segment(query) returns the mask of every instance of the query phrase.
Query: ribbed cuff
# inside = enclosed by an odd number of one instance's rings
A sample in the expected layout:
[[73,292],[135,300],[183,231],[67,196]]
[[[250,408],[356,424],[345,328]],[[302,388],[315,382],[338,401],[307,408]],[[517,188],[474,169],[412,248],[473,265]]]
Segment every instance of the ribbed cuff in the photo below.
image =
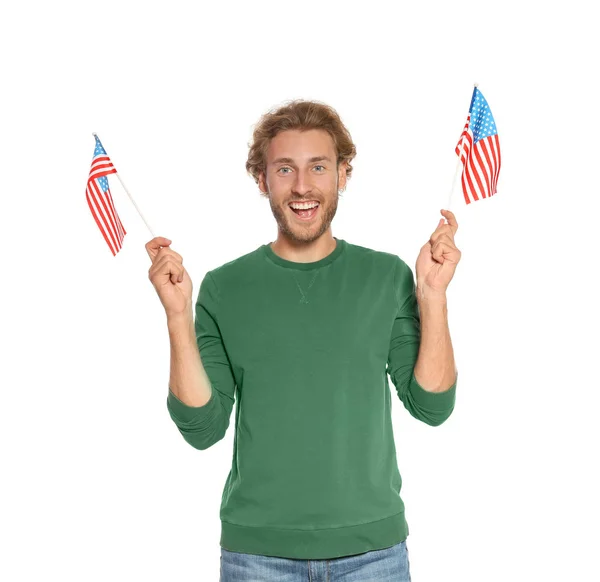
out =
[[167,402],[167,406],[171,414],[184,422],[197,421],[201,421],[205,419],[214,417],[217,412],[219,404],[218,399],[215,395],[215,391],[211,386],[211,396],[205,405],[199,407],[189,406],[176,397],[169,387]]
[[424,408],[429,410],[440,411],[444,411],[452,408],[455,402],[458,373],[455,383],[449,388],[442,392],[431,392],[424,389],[417,381],[413,369],[409,390],[415,402]]

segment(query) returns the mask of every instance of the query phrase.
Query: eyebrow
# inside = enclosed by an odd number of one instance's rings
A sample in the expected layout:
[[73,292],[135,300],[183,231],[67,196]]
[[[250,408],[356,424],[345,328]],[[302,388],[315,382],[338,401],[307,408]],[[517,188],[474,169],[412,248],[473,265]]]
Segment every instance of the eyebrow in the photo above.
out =
[[[323,156],[316,156],[312,157],[307,161],[310,163],[325,160],[331,162],[333,161],[327,156],[321,155]],[[281,157],[276,159],[272,162],[273,164],[280,163],[288,163],[293,164],[294,162],[295,161],[291,158],[287,157]]]

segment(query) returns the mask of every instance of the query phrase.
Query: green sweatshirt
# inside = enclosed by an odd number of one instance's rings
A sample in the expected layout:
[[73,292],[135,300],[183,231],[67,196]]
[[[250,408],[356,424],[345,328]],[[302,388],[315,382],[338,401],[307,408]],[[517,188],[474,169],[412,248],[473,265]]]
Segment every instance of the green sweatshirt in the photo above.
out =
[[224,486],[220,509],[221,531],[220,546],[231,551],[299,559],[330,559],[389,547],[407,538],[409,532],[401,490],[392,423],[388,373],[405,408],[414,418],[435,427],[451,416],[455,402],[456,383],[443,393],[428,392],[415,381],[414,370],[420,343],[420,319],[412,270],[399,256],[348,243],[335,237],[336,249],[317,262],[297,263],[278,257],[268,244],[212,270],[202,280],[195,306],[195,328],[201,359],[211,384],[211,399],[201,407],[187,406],[169,390],[166,407],[184,439],[195,449],[205,450],[224,438],[234,405],[237,400],[232,465]]

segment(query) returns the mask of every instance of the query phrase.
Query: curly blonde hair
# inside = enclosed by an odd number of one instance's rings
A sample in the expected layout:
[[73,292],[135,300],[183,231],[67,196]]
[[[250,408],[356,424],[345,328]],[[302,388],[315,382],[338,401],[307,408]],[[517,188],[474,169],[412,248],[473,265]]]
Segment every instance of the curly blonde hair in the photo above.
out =
[[[343,161],[347,163],[346,175],[349,180],[352,173],[351,161],[356,155],[356,149],[349,132],[341,120],[340,116],[332,107],[321,102],[312,100],[295,99],[287,102],[274,111],[270,111],[262,115],[253,132],[252,141],[248,144],[250,148],[246,165],[247,172],[251,174],[258,185],[260,172],[266,173],[266,153],[272,138],[282,131],[296,129],[302,131],[313,129],[321,129],[327,131],[332,138],[337,154],[337,168]],[[260,194],[266,196],[265,192]]]

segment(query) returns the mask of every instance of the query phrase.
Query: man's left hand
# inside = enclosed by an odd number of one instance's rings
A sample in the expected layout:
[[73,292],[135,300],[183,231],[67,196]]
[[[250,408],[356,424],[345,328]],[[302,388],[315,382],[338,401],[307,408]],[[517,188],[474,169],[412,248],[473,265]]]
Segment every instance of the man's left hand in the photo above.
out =
[[[417,283],[421,296],[429,295],[444,296],[461,257],[461,252],[454,243],[454,236],[458,228],[458,224],[454,215],[451,211],[441,209],[443,217],[427,243],[421,249],[416,263]],[[443,223],[445,218],[448,223]]]

